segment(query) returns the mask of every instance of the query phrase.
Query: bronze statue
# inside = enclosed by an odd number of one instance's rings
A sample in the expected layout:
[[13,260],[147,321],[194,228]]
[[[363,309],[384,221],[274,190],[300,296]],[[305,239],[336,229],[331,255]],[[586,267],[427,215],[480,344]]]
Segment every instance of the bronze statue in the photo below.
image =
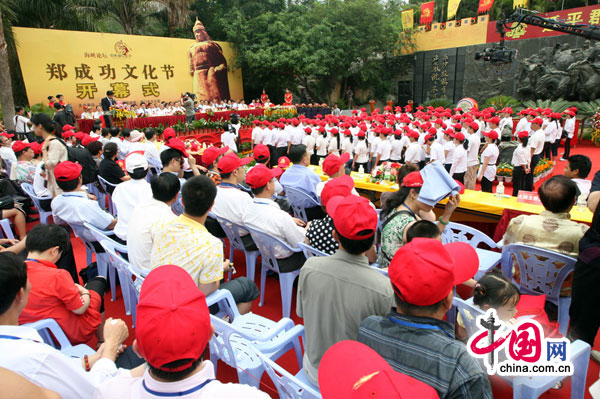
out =
[[196,95],[198,100],[218,101],[230,99],[230,94],[228,81],[227,62],[223,54],[223,50],[219,44],[212,42],[201,21],[196,20],[193,29],[195,38],[197,43],[193,44],[188,51],[188,55],[190,62],[190,72],[193,76],[193,91]]

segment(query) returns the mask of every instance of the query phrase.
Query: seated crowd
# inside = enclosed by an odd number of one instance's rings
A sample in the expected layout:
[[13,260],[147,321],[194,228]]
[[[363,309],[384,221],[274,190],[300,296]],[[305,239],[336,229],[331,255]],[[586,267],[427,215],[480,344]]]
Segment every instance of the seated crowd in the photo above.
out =
[[[228,290],[242,318],[251,311],[260,293],[256,280],[239,275],[225,250],[223,222],[232,224],[246,251],[262,250],[259,232],[283,242],[271,248],[280,274],[299,272],[296,294],[296,314],[303,319],[305,337],[302,373],[327,398],[354,397],[355,392],[389,398],[402,397],[403,390],[429,398],[492,398],[492,390],[485,368],[467,352],[462,321],[446,321],[458,285],[473,291],[475,305],[484,310],[494,306],[502,320],[512,321],[520,301],[526,300],[509,278],[493,270],[477,281],[473,280],[480,266],[477,251],[467,243],[442,244],[442,236],[460,202],[460,194],[478,182],[489,192],[499,152],[496,143],[513,111],[505,109],[494,115],[443,110],[424,112],[389,108],[382,114],[355,113],[352,117],[257,122],[252,134],[252,156],[237,154],[235,145],[203,148],[196,140],[179,140],[171,127],[163,130],[160,141],[154,128],[141,131],[95,125],[89,134],[76,131],[75,125],[55,123],[47,114],[34,114],[27,120],[35,137],[16,140],[14,134],[0,133],[0,155],[6,168],[0,184],[1,218],[12,218],[19,240],[0,240],[0,306],[0,376],[5,371],[8,391],[14,384],[51,397],[53,391],[66,398],[163,397],[268,398],[268,394],[248,385],[218,382],[214,366],[206,356],[218,307],[206,305],[217,290]],[[561,296],[572,296],[570,337],[593,344],[600,320],[588,316],[599,299],[595,285],[600,279],[600,269],[584,267],[598,264],[600,240],[600,171],[589,181],[592,165],[588,156],[567,154],[564,175],[552,176],[537,191],[545,210],[541,214],[513,217],[506,229],[502,245],[524,244],[557,252],[579,260],[574,274],[562,285]],[[71,232],[98,255],[105,252],[92,228],[127,248],[126,259],[141,277],[134,281],[139,293],[132,346],[123,345],[130,333],[124,321],[105,313],[104,299],[110,285],[97,264],[77,265],[74,258]],[[398,190],[381,197],[379,207],[356,191],[350,169],[370,170],[387,161],[402,163],[397,176]],[[25,324],[53,318],[72,345],[97,343],[96,351],[75,359],[45,343],[36,329]],[[523,117],[529,125],[514,137],[528,149],[514,151],[525,159],[523,180],[532,171],[539,144],[535,135],[544,122],[533,113]],[[41,211],[51,212],[53,224],[38,224],[27,232],[25,222],[34,211],[25,191],[35,196]],[[570,211],[582,196],[595,216],[591,227],[571,220]],[[301,242],[326,255],[307,257],[298,248]],[[437,216],[433,208],[443,198],[449,199]],[[542,111],[550,124],[561,118]],[[291,215],[301,208],[307,220]],[[515,266],[512,276],[519,282],[520,270]],[[370,378],[382,371],[387,378]],[[315,173],[320,162],[324,176]],[[444,126],[454,121],[450,133]],[[38,386],[28,386],[19,376]]]

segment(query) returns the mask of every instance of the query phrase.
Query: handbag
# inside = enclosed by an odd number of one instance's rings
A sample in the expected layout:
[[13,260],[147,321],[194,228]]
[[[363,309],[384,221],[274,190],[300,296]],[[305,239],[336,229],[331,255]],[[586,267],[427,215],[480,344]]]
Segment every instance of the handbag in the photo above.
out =
[[0,197],[0,210],[8,209],[12,209],[15,206],[13,198],[10,196],[4,196]]
[[564,139],[568,137],[568,132],[564,129],[563,129],[561,137],[561,139]]

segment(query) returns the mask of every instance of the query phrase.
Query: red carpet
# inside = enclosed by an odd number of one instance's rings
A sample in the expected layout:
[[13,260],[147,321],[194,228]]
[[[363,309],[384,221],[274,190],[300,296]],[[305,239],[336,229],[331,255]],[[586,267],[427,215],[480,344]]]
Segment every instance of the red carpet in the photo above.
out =
[[[258,299],[251,310],[255,313],[273,320],[279,320],[282,316],[279,282],[272,278],[267,278],[265,297],[265,303],[263,307],[258,307]],[[122,318],[126,321],[130,329],[130,335],[125,344],[131,345],[134,339],[135,331],[131,328],[132,322],[131,317],[125,315],[122,294],[118,291],[116,302],[111,302],[109,292],[105,297],[106,317]],[[600,169],[600,148],[589,145],[580,145],[571,150],[571,154],[583,154],[589,156],[592,160],[593,166],[589,178],[593,177],[594,173]],[[491,377],[494,398],[512,398],[512,388],[498,377]],[[224,382],[238,382],[237,372],[220,361],[218,368],[218,379]],[[74,252],[79,269],[85,267],[86,258],[84,245],[78,239],[72,238]],[[541,396],[541,398],[570,398],[570,379],[566,378],[563,388],[559,390],[550,390]],[[294,355],[290,352],[277,362],[294,375],[298,371],[298,366]],[[586,388],[597,380],[600,372],[600,366],[590,360]],[[261,389],[275,398],[279,397],[266,372],[261,381]],[[243,252],[235,251],[234,260],[239,277],[245,275],[245,264]],[[553,174],[562,174],[565,165],[564,161],[557,161]],[[302,323],[302,319],[297,316],[295,311],[296,307],[294,294],[292,305],[292,319],[297,323]],[[260,287],[260,268],[256,270],[256,282]],[[597,337],[594,348],[600,350],[600,337]],[[96,342],[89,342],[90,346],[95,347]],[[585,398],[592,397],[586,392]],[[542,183],[538,182],[536,189]],[[228,254],[228,247],[224,253]],[[561,147],[559,154],[563,152]]]

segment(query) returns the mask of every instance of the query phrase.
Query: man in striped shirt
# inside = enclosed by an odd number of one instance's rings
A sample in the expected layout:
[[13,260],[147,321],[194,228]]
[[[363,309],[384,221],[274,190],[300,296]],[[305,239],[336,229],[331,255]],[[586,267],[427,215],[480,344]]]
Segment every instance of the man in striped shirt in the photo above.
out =
[[454,286],[472,278],[478,269],[478,258],[474,249],[467,244],[458,242],[444,245],[438,240],[426,238],[414,238],[411,242],[399,248],[389,266],[389,275],[395,295],[397,311],[392,310],[388,316],[370,316],[363,321],[358,331],[358,340],[376,351],[397,371],[417,379],[433,387],[441,398],[472,398],[483,399],[492,398],[490,383],[486,374],[474,357],[469,354],[464,344],[454,339],[454,325],[442,320],[452,304]]

